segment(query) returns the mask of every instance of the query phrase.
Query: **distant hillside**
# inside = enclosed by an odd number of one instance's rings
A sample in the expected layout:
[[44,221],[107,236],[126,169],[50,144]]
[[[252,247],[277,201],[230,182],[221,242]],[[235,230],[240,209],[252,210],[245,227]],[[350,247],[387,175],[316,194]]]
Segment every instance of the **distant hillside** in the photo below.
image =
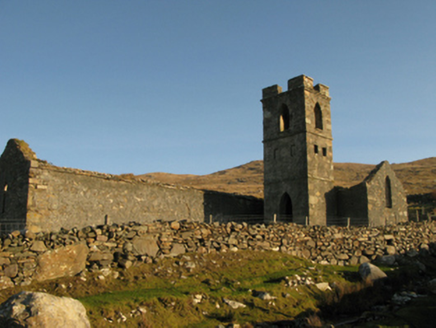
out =
[[[258,160],[233,168],[206,175],[179,175],[164,173],[151,173],[138,176],[138,177],[149,180],[164,183],[187,186],[195,188],[242,194],[263,198],[263,161]],[[394,170],[401,181],[408,195],[429,193],[436,190],[436,157],[432,157],[407,163],[396,164],[392,164]],[[376,165],[349,163],[334,163],[335,185],[349,187],[362,181]]]

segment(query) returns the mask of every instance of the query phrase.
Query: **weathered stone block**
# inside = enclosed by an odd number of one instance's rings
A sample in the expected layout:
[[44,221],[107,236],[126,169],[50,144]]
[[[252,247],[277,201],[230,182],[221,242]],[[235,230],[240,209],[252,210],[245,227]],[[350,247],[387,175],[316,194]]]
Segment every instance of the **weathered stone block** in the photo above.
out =
[[89,255],[88,260],[89,262],[93,262],[109,260],[113,260],[113,254],[109,252],[91,252]]
[[182,244],[175,243],[172,248],[170,252],[171,257],[172,256],[176,256],[182,254],[184,254],[186,251],[185,246]]
[[140,255],[147,255],[152,257],[156,256],[159,250],[159,248],[154,238],[150,236],[138,237],[137,235],[132,241],[132,248],[133,254],[137,256]]
[[37,258],[37,266],[35,278],[36,280],[41,281],[58,278],[66,276],[72,276],[77,274],[84,270],[86,266],[86,261],[89,251],[88,247],[83,244],[78,244],[76,245],[68,246],[44,253]]
[[4,272],[5,276],[12,278],[16,277],[18,273],[18,266],[15,262],[14,264],[9,265],[5,268]]
[[34,242],[30,248],[31,251],[36,252],[43,252],[47,251],[47,247],[45,245],[44,241],[42,241],[36,240],[38,241],[34,241]]

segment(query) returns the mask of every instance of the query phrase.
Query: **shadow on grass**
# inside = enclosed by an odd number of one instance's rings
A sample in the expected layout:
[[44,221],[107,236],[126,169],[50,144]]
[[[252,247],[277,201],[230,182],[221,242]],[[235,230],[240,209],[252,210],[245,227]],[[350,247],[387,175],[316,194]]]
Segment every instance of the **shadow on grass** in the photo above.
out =
[[[372,327],[379,327],[378,323],[388,327],[434,327],[434,314],[436,310],[435,300],[436,296],[428,295],[428,291],[425,287],[428,280],[434,278],[436,271],[436,258],[429,256],[418,256],[412,259],[405,257],[398,258],[402,266],[387,272],[388,278],[374,283],[366,283],[361,281],[351,284],[336,284],[331,292],[313,295],[318,301],[320,311],[318,315],[332,322],[336,321],[341,326],[347,327],[365,325],[367,328],[370,321]],[[419,297],[404,305],[398,306],[391,301],[394,294],[401,291],[412,291],[425,294],[424,297]],[[357,273],[351,272],[343,272],[343,277],[352,282],[359,278]],[[308,313],[303,313],[299,316],[304,317]],[[354,323],[347,323],[347,318]]]

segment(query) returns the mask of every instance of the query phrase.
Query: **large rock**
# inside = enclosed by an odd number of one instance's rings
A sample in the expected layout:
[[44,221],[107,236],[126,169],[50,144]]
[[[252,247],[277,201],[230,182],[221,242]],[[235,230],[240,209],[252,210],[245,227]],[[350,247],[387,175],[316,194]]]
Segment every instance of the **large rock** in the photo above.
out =
[[376,266],[368,262],[367,262],[360,265],[358,270],[360,275],[363,280],[377,281],[378,280],[387,278],[387,275],[380,269]]
[[139,255],[147,255],[152,257],[156,256],[159,250],[159,248],[154,238],[150,236],[146,236],[144,237],[135,237],[132,241],[132,250],[134,254],[134,255],[138,256]]
[[91,326],[86,314],[86,310],[80,302],[71,298],[63,297],[57,297],[49,294],[38,292],[29,292],[23,291],[9,298],[7,301],[0,305],[0,327],[22,327],[37,328],[54,327],[77,328],[90,328]]
[[88,247],[84,244],[78,244],[76,245],[66,246],[55,250],[44,253],[37,258],[37,266],[35,278],[36,280],[41,281],[63,277],[68,276],[73,276],[84,270],[86,266],[86,261],[89,251]]

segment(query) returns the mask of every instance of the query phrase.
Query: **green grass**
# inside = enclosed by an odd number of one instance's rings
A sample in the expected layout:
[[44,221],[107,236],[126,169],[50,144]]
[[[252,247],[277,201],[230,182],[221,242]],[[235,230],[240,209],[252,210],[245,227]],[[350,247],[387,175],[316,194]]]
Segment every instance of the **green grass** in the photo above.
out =
[[[270,252],[239,251],[235,253],[213,253],[202,256],[190,254],[176,258],[166,258],[151,264],[141,264],[124,271],[120,271],[117,279],[107,277],[103,280],[98,278],[99,273],[88,273],[85,282],[78,277],[65,278],[2,291],[0,298],[1,303],[11,295],[25,289],[43,291],[60,296],[69,296],[80,300],[86,308],[93,327],[214,327],[219,324],[238,323],[245,328],[253,327],[256,323],[309,318],[314,325],[320,324],[321,320],[334,323],[344,316],[359,315],[375,304],[386,302],[394,291],[381,287],[364,284],[360,280],[356,266],[345,267],[317,265],[305,260],[281,253]],[[314,282],[326,281],[336,286],[333,291],[322,292],[313,285],[292,288],[288,286],[286,277],[292,278],[295,274],[306,277],[311,277]],[[404,272],[384,268],[392,278],[390,288],[404,286],[404,279],[409,280],[418,274],[410,268]],[[234,300],[246,304],[245,308],[233,309],[223,302],[223,298]],[[252,295],[254,290],[267,292],[276,298],[272,300],[262,300]],[[197,266],[191,272],[184,266],[188,262],[194,262]],[[203,298],[200,304],[196,304],[193,297],[199,293]],[[146,313],[139,313],[138,308],[146,309]],[[397,316],[397,323],[406,321]]]
[[[176,275],[184,275],[186,279],[176,279],[172,273],[150,276],[146,279],[136,279],[133,290],[112,290],[112,292],[86,296],[79,298],[89,311],[94,327],[103,326],[100,316],[105,315],[109,317],[119,310],[124,314],[136,305],[153,309],[141,319],[153,327],[210,327],[222,323],[238,322],[247,324],[292,319],[308,311],[317,312],[317,298],[306,296],[322,293],[313,286],[301,286],[296,289],[285,286],[285,278],[296,275],[312,277],[313,281],[346,281],[338,271],[350,272],[350,268],[317,266],[307,261],[279,253],[269,252],[237,252],[239,253],[211,254],[204,257],[208,259],[202,266],[189,273],[180,268]],[[136,268],[126,277],[125,288],[129,288],[130,280],[142,275],[141,270],[153,271],[160,264],[154,264],[152,270],[146,266]],[[266,291],[277,298],[271,301],[262,300],[251,295],[253,290]],[[232,309],[223,302],[223,297],[247,304],[247,308]],[[172,268],[177,259],[166,259],[160,266],[167,268]],[[199,304],[192,303],[194,294],[202,294],[205,299]],[[141,325],[132,319],[130,325]]]

